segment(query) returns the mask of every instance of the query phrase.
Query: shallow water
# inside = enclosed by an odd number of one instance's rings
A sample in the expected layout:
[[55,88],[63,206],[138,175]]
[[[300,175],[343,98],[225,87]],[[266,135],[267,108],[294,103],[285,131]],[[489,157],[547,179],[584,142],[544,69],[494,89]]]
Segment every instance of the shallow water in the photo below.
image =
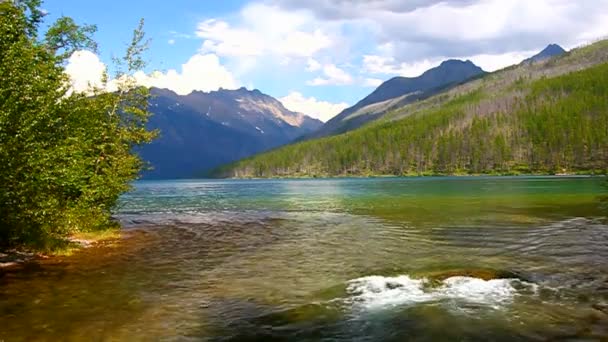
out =
[[608,231],[597,198],[604,190],[602,178],[487,178],[449,178],[139,182],[134,191],[124,196],[117,215],[125,227],[125,238],[66,257],[51,259],[0,275],[0,340],[197,340],[382,341],[608,339]]

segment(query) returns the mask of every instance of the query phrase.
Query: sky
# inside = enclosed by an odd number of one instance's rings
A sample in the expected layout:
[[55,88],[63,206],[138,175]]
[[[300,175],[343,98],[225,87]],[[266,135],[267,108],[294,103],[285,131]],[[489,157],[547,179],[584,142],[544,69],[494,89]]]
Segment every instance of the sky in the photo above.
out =
[[100,48],[98,52],[78,51],[69,61],[67,69],[77,90],[98,82],[105,67],[111,68],[112,56],[121,56],[140,18],[144,18],[147,37],[152,41],[146,56],[148,67],[133,76],[143,85],[167,88],[181,94],[187,94],[194,90],[207,91],[245,87],[259,90],[281,100],[286,107],[326,121],[370,93],[382,82],[396,76],[414,77],[450,58],[470,60],[487,71],[493,71],[515,64],[535,54],[552,42],[568,49],[608,37],[608,0],[265,0],[175,0],[171,1],[115,0],[46,0],[43,4],[48,23],[63,15],[72,17],[80,24],[96,24],[98,28],[95,38]]

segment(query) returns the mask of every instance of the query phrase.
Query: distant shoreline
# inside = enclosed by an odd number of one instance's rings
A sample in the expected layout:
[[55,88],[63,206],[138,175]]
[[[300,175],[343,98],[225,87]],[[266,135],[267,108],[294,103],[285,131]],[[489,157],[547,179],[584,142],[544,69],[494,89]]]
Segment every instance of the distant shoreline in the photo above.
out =
[[283,176],[261,177],[238,177],[216,178],[193,178],[199,180],[207,179],[212,180],[253,180],[276,179],[346,179],[350,178],[354,179],[377,178],[462,178],[491,177],[502,178],[537,177],[576,178],[605,177],[608,175],[601,173],[583,173],[561,174],[555,174],[540,173],[536,174],[420,174],[416,175],[412,174],[402,175],[331,175],[309,176]]

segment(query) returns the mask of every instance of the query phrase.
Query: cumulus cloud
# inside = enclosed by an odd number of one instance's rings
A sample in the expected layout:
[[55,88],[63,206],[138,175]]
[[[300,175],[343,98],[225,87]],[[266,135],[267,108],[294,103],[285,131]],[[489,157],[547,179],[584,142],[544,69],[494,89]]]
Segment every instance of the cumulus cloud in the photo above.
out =
[[310,0],[306,1],[296,0],[273,0],[272,2],[283,7],[290,9],[309,9],[322,18],[342,20],[343,19],[354,19],[364,17],[368,14],[374,12],[386,12],[399,13],[410,12],[421,8],[430,7],[442,3],[448,2],[455,6],[464,6],[475,1],[473,0],[410,0],[406,1],[398,0],[342,0],[338,1],[332,0]]
[[[210,90],[239,87],[241,80],[265,88],[265,82],[275,82],[277,78],[267,77],[269,72],[276,72],[289,89],[298,89],[294,82],[310,72],[308,86],[345,86],[374,87],[394,75],[414,77],[448,59],[469,59],[488,72],[518,63],[539,51],[551,42],[570,48],[608,35],[608,0],[508,0],[281,0],[249,0],[240,10],[222,16],[203,20],[189,33],[170,32],[168,44],[184,39],[200,39],[200,51],[179,68],[147,75],[138,72],[135,76],[141,84],[168,88],[182,94],[195,90]],[[74,89],[86,89],[89,84],[96,85],[105,66],[95,55],[83,53],[73,56],[68,67]],[[294,106],[301,106],[304,113],[337,113],[340,105],[308,98],[297,91],[283,98]]]
[[366,78],[364,81],[364,86],[369,87],[373,87],[375,88],[379,86],[384,82],[382,79],[372,78]]
[[239,29],[233,28],[226,22],[214,19],[210,19],[203,22],[198,25],[197,36],[204,39],[203,50],[210,51],[223,56],[257,56],[262,54],[265,47],[263,37],[258,36],[254,32],[243,29]]
[[65,69],[66,74],[70,77],[71,89],[77,92],[87,92],[93,88],[99,88],[103,86],[102,81],[103,75],[106,69],[106,65],[102,62],[97,55],[89,51],[83,50],[72,54]]
[[374,55],[365,55],[363,58],[363,68],[367,73],[372,74],[397,75],[407,77],[415,77],[420,75],[425,71],[439,65],[441,61],[433,61],[426,59],[411,63],[398,63],[394,57],[389,57]]
[[235,89],[239,87],[239,83],[234,77],[220,62],[218,56],[211,54],[198,54],[193,56],[184,64],[179,72],[173,69],[163,72],[156,71],[149,75],[142,72],[137,72],[134,76],[139,84],[150,87],[164,88],[172,90],[178,94],[185,95],[195,90],[202,91],[209,91],[216,90],[220,88],[231,89]]
[[394,64],[413,65],[442,58],[454,58],[458,56],[503,56],[530,51],[538,51],[550,43],[558,43],[570,48],[608,34],[608,27],[605,23],[608,16],[608,0],[571,1],[567,0],[414,0],[410,1],[388,0],[343,0],[339,1],[327,0],[271,0],[273,4],[286,9],[308,11],[326,25],[338,25],[354,27],[366,27],[374,46],[391,45],[393,49],[389,55],[367,51],[361,54],[388,56],[394,58]]
[[486,71],[492,72],[512,65],[518,64],[538,52],[532,50],[522,52],[518,51],[509,53],[499,54],[482,54],[470,56],[456,56],[448,57],[444,56],[421,60],[411,63],[400,63],[396,62],[395,58],[375,55],[367,55],[363,57],[363,70],[369,74],[388,75],[397,75],[407,77],[416,77],[430,69],[438,66],[448,58],[464,60],[469,60]]
[[320,70],[322,66],[321,65],[319,62],[312,58],[309,58],[307,62],[307,66],[306,70],[312,72]]
[[[198,54],[193,56],[182,66],[180,71],[173,69],[164,72],[156,71],[149,75],[140,70],[132,76],[139,85],[169,89],[181,95],[185,95],[195,90],[204,91],[212,91],[220,88],[231,89],[239,88],[240,84],[230,72],[221,64],[218,56],[211,54]],[[106,66],[94,53],[87,51],[77,51],[71,56],[66,67],[66,72],[70,78],[72,90],[79,92],[85,92],[93,87],[102,87],[102,77]],[[116,82],[110,81],[106,89],[111,91],[116,88]]]
[[[393,0],[252,0],[239,11],[223,18],[213,18],[200,22],[195,35],[202,40],[201,52],[214,54],[226,59],[233,72],[241,79],[259,71],[272,69],[269,65],[281,66],[287,80],[291,71],[317,72],[318,76],[305,83],[314,86],[341,86],[348,85],[371,86],[378,83],[379,79],[397,75],[414,77],[448,59],[469,59],[487,71],[493,71],[517,63],[539,51],[550,43],[557,43],[569,48],[608,34],[608,27],[604,24],[608,16],[608,0],[571,1],[567,0],[413,0],[409,1]],[[348,71],[356,68],[361,72],[353,77]]]
[[313,97],[306,97],[299,92],[291,92],[286,96],[279,99],[287,109],[297,112],[300,112],[325,122],[327,121],[348,107],[348,103],[332,103],[318,100]]
[[531,50],[529,51],[519,51],[507,53],[499,54],[481,54],[472,56],[460,57],[458,58],[464,60],[469,60],[473,61],[476,65],[482,68],[483,70],[491,72],[513,65],[521,63],[524,60],[540,52],[535,50]]
[[324,77],[318,77],[306,83],[309,85],[315,86],[330,85],[349,85],[353,83],[353,78],[350,74],[333,64],[328,64],[323,66],[322,70]]
[[212,52],[222,56],[238,57],[243,56],[250,56],[275,55],[281,57],[299,57],[304,58],[312,56],[316,53],[328,47],[332,44],[330,37],[321,30],[312,25],[312,17],[305,13],[284,11],[277,7],[260,4],[252,4],[244,8],[240,14],[240,19],[236,25],[232,25],[224,20],[214,19],[205,20],[198,25],[196,35],[203,40],[203,51]]

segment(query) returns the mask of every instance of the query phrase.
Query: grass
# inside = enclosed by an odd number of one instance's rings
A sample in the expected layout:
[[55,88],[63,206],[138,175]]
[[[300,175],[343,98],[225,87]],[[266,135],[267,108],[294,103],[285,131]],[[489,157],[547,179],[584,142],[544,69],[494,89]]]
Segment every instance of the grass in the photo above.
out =
[[106,240],[111,240],[120,238],[121,232],[119,228],[115,228],[111,229],[97,231],[83,232],[79,232],[71,235],[70,238],[72,240],[84,240],[92,242],[98,242]]
[[79,232],[71,234],[67,239],[55,239],[44,247],[36,251],[38,255],[47,257],[54,256],[70,256],[82,249],[103,241],[119,239],[121,235],[120,228],[112,228],[109,229],[93,231]]
[[10,249],[4,250],[0,249],[0,264],[17,265],[35,260],[40,258],[44,258],[64,256],[70,256],[85,248],[89,247],[101,242],[115,240],[121,238],[121,231],[120,227],[114,227],[109,229],[74,233],[70,235],[67,239],[54,238],[47,240],[45,244],[36,248],[26,248]]
[[79,232],[72,234],[62,243],[56,244],[52,249],[45,251],[44,255],[51,256],[69,256],[82,249],[103,241],[119,239],[121,235],[120,228],[113,228],[111,229],[101,230],[95,231]]

